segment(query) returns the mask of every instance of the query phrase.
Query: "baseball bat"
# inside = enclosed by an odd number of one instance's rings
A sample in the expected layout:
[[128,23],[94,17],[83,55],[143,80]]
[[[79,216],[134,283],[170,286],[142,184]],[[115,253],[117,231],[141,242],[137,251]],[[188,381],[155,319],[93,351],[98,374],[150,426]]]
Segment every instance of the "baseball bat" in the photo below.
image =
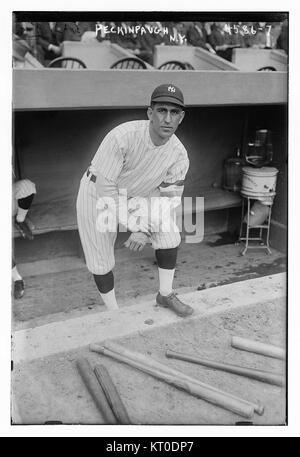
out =
[[[117,344],[110,341],[106,341],[103,345],[108,349],[112,351],[125,356],[129,358],[134,361],[138,361],[148,366],[153,367],[162,372],[179,377],[188,381],[209,389],[215,391],[220,392],[220,390],[210,385],[204,383],[183,373],[168,366],[150,357],[144,355],[127,349],[122,346]],[[256,404],[240,398],[232,394],[223,392],[223,394],[229,397],[239,401],[243,401],[249,405],[253,406],[255,412],[261,416],[264,412],[264,406],[259,403]]]
[[255,353],[266,356],[283,360],[286,358],[286,353],[285,349],[276,346],[255,341],[239,337],[233,336],[231,340],[231,346],[235,348]]
[[108,371],[105,366],[101,365],[96,365],[94,369],[95,374],[98,381],[104,393],[117,420],[121,424],[127,424],[125,425],[131,424],[128,414],[119,394],[111,377]]
[[166,350],[166,357],[177,359],[194,363],[206,366],[212,368],[239,375],[254,379],[279,386],[284,386],[285,380],[283,376],[279,374],[266,371],[259,370],[249,367],[245,367],[229,364],[221,363],[216,361],[200,358],[196,356],[181,353],[170,350]]
[[224,395],[222,391],[213,391],[196,384],[191,383],[188,381],[181,378],[170,375],[164,372],[160,372],[156,368],[147,366],[139,362],[132,360],[125,356],[116,353],[102,346],[94,345],[90,346],[91,350],[100,354],[105,355],[139,370],[169,384],[194,396],[202,399],[247,418],[253,418],[254,410],[253,406]]
[[86,387],[93,399],[97,407],[101,414],[103,421],[102,423],[109,424],[116,424],[117,421],[114,415],[103,391],[87,359],[83,358],[79,358],[76,362],[77,367]]

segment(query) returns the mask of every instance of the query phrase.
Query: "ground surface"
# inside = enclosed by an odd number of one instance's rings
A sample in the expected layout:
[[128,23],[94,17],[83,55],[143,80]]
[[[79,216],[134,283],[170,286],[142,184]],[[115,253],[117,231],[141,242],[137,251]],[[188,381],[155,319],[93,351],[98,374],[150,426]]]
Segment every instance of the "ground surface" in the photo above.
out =
[[[218,388],[254,402],[261,401],[265,406],[264,416],[254,415],[253,424],[284,424],[286,419],[285,400],[285,390],[281,388],[188,363],[164,358],[165,349],[170,348],[181,352],[196,353],[204,357],[236,364],[248,365],[260,369],[284,372],[283,362],[233,349],[229,345],[231,334],[284,346],[286,334],[286,311],[284,299],[269,299],[264,291],[248,289],[248,296],[242,294],[237,308],[206,315],[206,302],[202,311],[192,319],[169,318],[170,310],[161,310],[154,316],[155,323],[147,322],[138,309],[139,304],[143,303],[146,310],[153,304],[157,288],[157,270],[152,250],[149,246],[141,253],[132,253],[120,245],[116,251],[116,286],[119,305],[126,313],[130,306],[137,310],[131,314],[142,320],[140,330],[122,337],[114,333],[114,339],[126,347],[158,359]],[[135,370],[89,351],[88,347],[81,344],[65,352],[57,351],[53,354],[14,363],[12,386],[15,423],[30,424],[43,424],[48,421],[79,424],[103,424],[103,418],[95,406],[78,374],[75,363],[78,356],[84,355],[93,365],[100,362],[107,367],[114,380],[134,424],[234,424],[244,418],[189,395]],[[40,339],[31,348],[34,355],[42,342],[47,347],[43,333],[44,327],[49,333],[59,325],[62,332],[62,341],[68,341],[68,327],[78,319],[77,330],[84,332],[85,319],[88,315],[92,323],[101,316],[105,317],[106,308],[101,302],[91,277],[87,271],[82,258],[74,255],[73,246],[62,243],[66,250],[59,252],[59,245],[54,243],[45,255],[39,256],[43,248],[42,238],[35,244],[22,245],[17,258],[19,268],[25,279],[26,289],[24,297],[13,303],[13,330],[27,338],[26,333],[40,329]],[[198,294],[222,290],[222,285],[228,285],[227,296],[219,294],[217,301],[208,306],[230,303],[231,291],[244,281],[261,277],[267,277],[261,284],[267,284],[269,276],[286,271],[286,259],[281,252],[273,250],[272,255],[267,255],[264,250],[251,250],[244,256],[240,255],[241,247],[234,244],[232,239],[224,234],[207,236],[201,244],[181,244],[174,286],[180,294],[193,294],[197,302]],[[98,337],[97,326],[91,326]],[[163,323],[156,327],[161,317]],[[26,249],[30,249],[30,255],[26,255]],[[113,322],[109,316],[107,323]],[[51,338],[55,343],[55,333]],[[86,334],[84,341],[90,340]]]
[[[77,372],[75,361],[78,356],[86,356],[92,365],[100,363],[107,367],[119,391],[132,422],[136,424],[233,424],[245,418],[199,399],[124,365],[89,351],[87,347],[19,364],[15,368],[13,374],[13,389],[22,423],[33,424],[43,424],[48,421],[61,421],[62,423],[101,424],[103,420]],[[186,362],[165,358],[165,352],[167,348],[225,362],[250,366],[260,369],[285,373],[284,362],[231,348],[230,343],[230,335],[237,335],[277,345],[284,346],[285,338],[285,300],[277,300],[245,307],[192,320],[181,320],[173,325],[146,331],[143,331],[115,340],[127,348],[155,358],[204,382],[253,402],[261,402],[266,407],[263,416],[254,415],[253,424],[275,425],[284,424],[286,415],[284,389],[254,380],[210,369]]]
[[[21,300],[15,301],[13,308],[14,326],[27,325],[37,325],[45,319],[60,319],[80,313],[106,310],[98,294],[91,275],[86,269],[83,259],[73,256],[58,257],[56,251],[51,257],[51,251],[48,260],[19,264],[19,268],[25,279],[26,289],[25,294]],[[271,255],[267,255],[265,249],[249,250],[245,256],[240,256],[241,248],[220,235],[209,235],[201,244],[182,244],[179,251],[177,268],[174,284],[175,289],[183,292],[197,290],[280,272],[285,271],[286,267],[286,260],[283,254],[278,251],[273,250]],[[136,303],[143,297],[156,296],[158,284],[157,269],[152,248],[148,246],[140,253],[135,253],[123,247],[116,250],[116,266],[115,271],[116,293],[120,306],[128,306]]]

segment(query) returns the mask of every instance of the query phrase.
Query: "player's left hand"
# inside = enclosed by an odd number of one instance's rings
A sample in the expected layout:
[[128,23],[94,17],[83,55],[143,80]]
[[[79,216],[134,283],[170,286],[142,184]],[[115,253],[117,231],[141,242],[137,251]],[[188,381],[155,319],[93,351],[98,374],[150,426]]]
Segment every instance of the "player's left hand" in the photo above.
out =
[[124,244],[124,246],[134,251],[142,251],[148,240],[148,236],[144,233],[140,232],[134,232],[136,233],[132,233],[128,239]]

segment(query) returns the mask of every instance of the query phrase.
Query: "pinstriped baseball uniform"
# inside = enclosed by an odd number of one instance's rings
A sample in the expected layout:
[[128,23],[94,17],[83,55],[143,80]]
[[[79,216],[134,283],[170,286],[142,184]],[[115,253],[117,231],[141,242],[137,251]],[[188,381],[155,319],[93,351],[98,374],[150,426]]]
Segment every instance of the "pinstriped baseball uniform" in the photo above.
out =
[[[91,174],[104,176],[112,185],[111,187],[117,190],[126,189],[128,198],[137,197],[149,197],[156,192],[163,196],[182,196],[183,182],[189,166],[189,162],[186,150],[178,138],[173,134],[164,145],[155,146],[150,137],[148,120],[124,122],[109,132],[100,145],[91,163],[89,170]],[[96,208],[97,198],[102,196],[97,194],[96,185],[85,172],[81,180],[77,201],[77,209],[78,227],[88,269],[94,274],[101,275],[108,273],[115,266],[114,251],[114,244],[117,232],[99,232],[96,228],[97,212]],[[151,234],[152,245],[154,249],[165,249],[177,247],[180,243],[180,234],[176,232],[159,232]]]
[[17,211],[18,205],[17,200],[28,197],[29,195],[37,193],[36,192],[36,187],[34,183],[27,179],[22,179],[24,180],[19,180],[13,183],[13,193],[12,191],[13,197],[13,205],[12,209],[13,215],[15,215]]

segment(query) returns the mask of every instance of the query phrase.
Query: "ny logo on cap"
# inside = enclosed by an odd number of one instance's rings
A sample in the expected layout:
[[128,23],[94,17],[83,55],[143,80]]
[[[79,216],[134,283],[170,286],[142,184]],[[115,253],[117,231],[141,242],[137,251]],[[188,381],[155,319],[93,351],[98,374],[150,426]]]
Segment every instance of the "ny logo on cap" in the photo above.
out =
[[173,86],[169,86],[168,89],[168,91],[172,92],[176,92],[176,90]]

